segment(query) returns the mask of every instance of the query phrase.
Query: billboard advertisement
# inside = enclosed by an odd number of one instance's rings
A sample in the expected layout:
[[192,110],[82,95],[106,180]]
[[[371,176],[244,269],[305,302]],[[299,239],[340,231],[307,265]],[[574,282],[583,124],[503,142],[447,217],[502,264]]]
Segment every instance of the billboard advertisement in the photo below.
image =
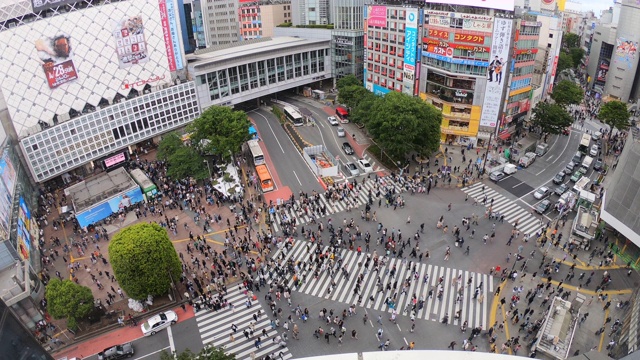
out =
[[615,52],[616,58],[616,62],[626,65],[630,69],[633,67],[635,58],[637,53],[638,41],[633,41],[628,39],[624,37],[618,37],[616,40],[616,47]]
[[17,175],[16,170],[11,160],[9,152],[5,150],[0,160],[0,178],[4,184],[10,196],[13,198],[16,181]]
[[404,66],[403,70],[404,72],[403,81],[403,88],[402,92],[409,95],[414,95],[414,85],[416,70],[416,65],[418,41],[418,9],[406,9],[405,36]]
[[23,197],[20,197],[19,202],[18,227],[17,230],[17,250],[20,257],[24,260],[29,260],[32,247],[31,224],[31,215],[26,203]]
[[503,74],[508,60],[513,21],[508,19],[496,18],[494,23],[491,50],[490,61],[487,73],[487,82],[480,121],[480,126],[495,127],[500,113],[502,95],[506,81],[503,81]]
[[387,11],[386,6],[368,6],[367,13],[368,16],[367,21],[367,25],[370,26],[382,27],[386,27]]
[[139,187],[136,187],[129,190],[124,194],[120,194],[113,197],[107,201],[96,205],[88,209],[76,214],[76,218],[81,227],[85,227],[106,218],[112,214],[117,212],[123,208],[143,201],[144,199],[143,195]]
[[179,27],[179,15],[177,14],[176,5],[174,2],[176,0],[166,0],[166,11],[168,18],[168,22],[170,35],[172,44],[172,48],[173,56],[175,60],[176,70],[182,70],[184,67],[182,56],[183,51],[182,50]]
[[146,84],[157,86],[171,82],[171,76],[164,37],[161,31],[162,21],[158,3],[144,0],[131,0],[96,6],[34,21],[0,32],[0,85],[14,126],[20,137],[40,130],[39,121],[54,125],[53,119],[56,114],[62,119],[68,119],[71,110],[82,113],[87,105],[97,108],[103,99],[112,103],[116,97],[127,97],[134,88],[141,93]]
[[10,222],[12,199],[10,195],[3,182],[0,182],[0,240],[5,240],[9,239]]
[[[445,2],[449,5],[459,5],[484,8],[505,10],[508,11],[514,11],[515,4],[515,0],[484,0],[480,1],[474,0],[452,0]],[[441,0],[425,0],[426,3],[431,3],[440,4],[444,2]]]
[[65,5],[73,4],[82,1],[80,0],[31,0],[33,12],[37,13],[41,11],[50,9]]

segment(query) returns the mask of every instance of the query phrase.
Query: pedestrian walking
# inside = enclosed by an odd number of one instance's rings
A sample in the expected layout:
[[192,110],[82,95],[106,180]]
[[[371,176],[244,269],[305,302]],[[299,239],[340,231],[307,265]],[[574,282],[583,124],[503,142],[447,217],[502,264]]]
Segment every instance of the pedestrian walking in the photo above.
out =
[[453,341],[449,344],[448,348],[452,350],[454,350],[456,345],[458,344],[454,341]]

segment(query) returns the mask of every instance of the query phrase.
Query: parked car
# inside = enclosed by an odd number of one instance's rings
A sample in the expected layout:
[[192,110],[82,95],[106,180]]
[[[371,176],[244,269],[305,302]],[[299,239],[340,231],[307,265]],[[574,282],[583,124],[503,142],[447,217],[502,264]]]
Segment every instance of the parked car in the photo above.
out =
[[134,354],[134,350],[131,342],[130,342],[119,345],[115,345],[111,347],[107,348],[102,351],[98,353],[98,360],[117,360],[132,357]]
[[359,159],[357,163],[358,167],[362,170],[363,173],[369,173],[373,171],[373,169],[370,163],[365,159]]
[[550,194],[550,190],[548,187],[544,186],[542,187],[540,187],[534,194],[534,198],[540,200],[538,199],[542,199],[546,197]]
[[603,168],[603,164],[602,159],[597,159],[595,163],[594,164],[594,170],[599,171]]
[[581,178],[582,178],[583,174],[580,170],[578,170],[574,172],[570,179],[570,181],[575,183],[576,182]]
[[345,137],[346,135],[345,131],[343,127],[338,127],[337,130],[337,136],[340,137]]
[[339,123],[336,117],[332,116],[329,116],[327,119],[330,124],[330,125],[335,126],[339,125]]
[[144,336],[154,335],[159,331],[177,322],[178,318],[177,314],[173,310],[169,310],[153,316],[141,324],[141,329]]
[[555,188],[554,193],[559,196],[560,196],[565,193],[568,189],[568,185],[564,184],[560,184],[559,186]]
[[565,176],[565,172],[563,171],[561,171],[557,174],[556,174],[553,180],[553,183],[556,184],[560,184],[564,182]]
[[545,212],[549,209],[551,205],[551,201],[549,199],[545,199],[538,203],[535,207],[535,211],[539,213],[539,214],[543,214]]
[[572,173],[575,167],[575,163],[574,162],[570,162],[566,165],[565,170],[565,174]]
[[354,151],[352,147],[348,142],[344,142],[342,145],[342,148],[344,152],[348,155],[353,155],[354,153]]
[[348,174],[352,176],[356,176],[360,175],[360,173],[357,166],[353,163],[351,162],[345,163],[345,169],[346,169]]
[[501,180],[505,177],[505,173],[501,171],[495,171],[490,174],[490,179],[496,182],[500,181]]
[[590,155],[593,157],[597,156],[599,151],[598,145],[597,144],[593,144],[590,150]]

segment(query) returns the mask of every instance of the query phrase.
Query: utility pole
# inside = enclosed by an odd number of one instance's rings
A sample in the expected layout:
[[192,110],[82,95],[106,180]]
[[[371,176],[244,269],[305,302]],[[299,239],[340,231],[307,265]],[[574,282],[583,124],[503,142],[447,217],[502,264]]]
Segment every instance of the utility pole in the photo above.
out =
[[482,175],[484,175],[486,166],[486,163],[488,159],[488,153],[490,149],[492,140],[494,133],[495,132],[491,132],[487,147],[485,152],[484,157],[482,172]]

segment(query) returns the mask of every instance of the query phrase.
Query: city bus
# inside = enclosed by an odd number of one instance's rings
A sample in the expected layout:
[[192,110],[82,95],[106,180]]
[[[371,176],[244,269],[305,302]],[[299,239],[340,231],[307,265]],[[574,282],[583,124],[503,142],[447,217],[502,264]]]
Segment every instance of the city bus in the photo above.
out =
[[134,169],[129,172],[132,178],[140,187],[143,193],[147,198],[151,198],[157,194],[157,187],[148,177],[141,169]]
[[591,137],[590,135],[585,133],[582,136],[579,147],[578,146],[578,151],[586,155],[588,153],[591,139]]
[[261,188],[263,192],[266,192],[274,190],[274,183],[271,177],[271,175],[266,165],[262,164],[264,165],[259,165],[255,167],[258,178],[260,182]]
[[264,155],[262,149],[261,149],[258,141],[256,140],[249,140],[247,142],[253,161],[253,163],[255,166],[264,164],[265,162]]
[[303,119],[302,115],[297,111],[291,107],[284,107],[284,113],[288,120],[292,122],[295,126],[302,126],[304,122]]
[[349,114],[347,109],[343,107],[339,106],[336,109],[336,115],[340,122],[343,123],[347,123],[349,122],[348,118]]

